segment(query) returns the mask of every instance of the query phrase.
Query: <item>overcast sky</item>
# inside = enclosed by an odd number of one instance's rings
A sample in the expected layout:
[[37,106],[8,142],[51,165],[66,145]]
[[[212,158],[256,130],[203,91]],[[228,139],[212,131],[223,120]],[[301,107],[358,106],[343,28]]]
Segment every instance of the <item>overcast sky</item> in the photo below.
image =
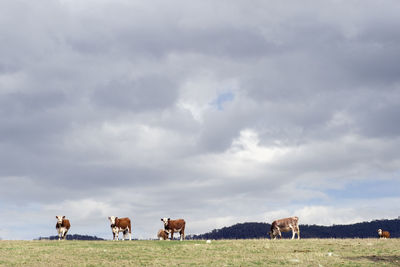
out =
[[71,234],[84,234],[112,238],[107,216],[131,217],[134,238],[153,238],[162,226],[161,217],[185,218],[187,234],[197,234],[241,222],[270,222],[281,217],[298,215],[302,224],[344,224],[399,216],[400,182],[400,2],[396,0],[267,1],[263,0],[142,1],[130,0],[2,0],[0,4],[0,239],[28,239],[56,234],[56,215],[64,215],[71,220]]

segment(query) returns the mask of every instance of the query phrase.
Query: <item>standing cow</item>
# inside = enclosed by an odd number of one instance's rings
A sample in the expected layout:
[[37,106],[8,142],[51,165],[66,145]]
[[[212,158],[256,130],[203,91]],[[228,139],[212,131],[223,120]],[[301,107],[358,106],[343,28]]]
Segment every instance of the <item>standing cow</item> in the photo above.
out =
[[271,225],[271,229],[269,233],[271,239],[275,239],[278,235],[281,239],[282,237],[281,231],[282,232],[287,232],[292,231],[292,239],[294,239],[296,232],[297,234],[298,239],[300,239],[300,232],[298,224],[298,217],[288,217],[290,218],[286,218],[278,220],[273,221]]
[[180,234],[180,241],[184,240],[185,238],[184,229],[185,231],[185,221],[182,219],[172,220],[169,218],[162,218],[161,220],[164,224],[164,229],[167,233],[171,233],[171,238],[169,239],[173,240],[173,235],[175,232],[179,232]]
[[390,238],[390,233],[387,231],[383,231],[382,229],[378,229],[378,231],[377,231],[380,238],[387,239],[385,238]]
[[158,232],[157,236],[159,240],[168,240],[168,234],[170,234],[166,231],[162,229],[161,228]]
[[125,236],[129,233],[129,240],[131,240],[131,222],[129,218],[120,218],[113,216],[108,217],[109,221],[110,219],[111,226],[110,224],[113,234],[113,240],[119,240],[119,232],[123,232],[123,235],[122,240],[125,240]]
[[60,216],[56,216],[57,220],[56,228],[59,236],[58,240],[62,240],[61,239],[65,240],[66,238],[67,233],[70,228],[70,223],[68,219],[65,219],[65,216],[58,215]]

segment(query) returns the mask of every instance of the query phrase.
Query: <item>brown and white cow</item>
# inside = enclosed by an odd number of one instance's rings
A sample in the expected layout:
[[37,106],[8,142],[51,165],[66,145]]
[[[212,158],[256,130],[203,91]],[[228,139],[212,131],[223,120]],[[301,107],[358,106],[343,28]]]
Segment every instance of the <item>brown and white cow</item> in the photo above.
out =
[[157,237],[159,240],[168,240],[168,234],[170,234],[166,231],[162,229],[161,228],[158,232]]
[[56,227],[58,234],[59,237],[58,240],[62,240],[61,239],[65,240],[66,238],[67,233],[70,228],[70,223],[68,219],[65,219],[65,216],[58,215],[57,217],[56,215],[57,220]]
[[113,216],[108,217],[109,221],[110,219],[111,226],[110,224],[113,234],[113,240],[119,240],[119,232],[123,232],[123,235],[122,240],[125,240],[125,236],[129,233],[129,240],[131,240],[131,222],[129,218],[120,218]]
[[273,221],[271,225],[271,229],[269,233],[271,239],[275,239],[279,235],[280,239],[282,236],[281,232],[287,232],[292,231],[292,239],[294,239],[296,232],[297,234],[297,238],[300,239],[300,232],[298,224],[298,217],[288,217],[290,218],[286,218],[278,220]]
[[173,235],[175,232],[179,232],[180,234],[180,239],[181,241],[185,239],[185,233],[184,235],[185,225],[185,221],[182,219],[172,220],[169,218],[162,218],[161,220],[164,224],[164,229],[166,232],[171,234],[171,238],[169,239],[173,240]]
[[378,229],[378,231],[377,231],[380,238],[387,239],[385,238],[390,238],[390,233],[387,231],[383,231],[382,229]]

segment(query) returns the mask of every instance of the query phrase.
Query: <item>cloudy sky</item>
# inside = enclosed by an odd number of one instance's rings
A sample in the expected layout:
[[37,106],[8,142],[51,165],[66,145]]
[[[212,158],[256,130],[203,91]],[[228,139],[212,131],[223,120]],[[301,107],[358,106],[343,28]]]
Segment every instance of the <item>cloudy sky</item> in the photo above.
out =
[[112,237],[107,217],[113,215],[133,219],[133,238],[153,238],[162,226],[160,217],[183,218],[187,221],[187,234],[196,234],[245,221],[268,222],[286,216],[298,215],[302,224],[343,224],[399,216],[400,184],[400,1],[338,0],[274,1],[254,0],[150,1],[122,0],[2,0],[0,4],[0,239],[28,239],[55,234],[56,215],[66,215],[72,223],[71,233]]

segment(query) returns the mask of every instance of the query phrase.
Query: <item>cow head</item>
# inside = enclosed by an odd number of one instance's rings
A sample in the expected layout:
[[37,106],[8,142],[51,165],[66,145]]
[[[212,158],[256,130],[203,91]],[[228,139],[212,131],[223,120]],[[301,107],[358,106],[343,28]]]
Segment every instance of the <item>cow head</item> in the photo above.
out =
[[168,226],[170,219],[171,218],[162,218],[161,220],[164,224],[164,228],[166,228]]
[[160,229],[157,236],[158,236],[159,240],[167,240],[168,238],[169,233],[165,230],[161,229]]
[[58,224],[62,224],[62,220],[66,217],[64,216],[58,215],[57,217],[56,215],[57,221]]
[[382,229],[378,229],[377,231],[379,236],[380,235],[381,237],[382,233]]
[[108,218],[110,221],[111,227],[114,227],[116,223],[116,221],[118,217],[112,216],[108,217]]
[[279,234],[279,231],[278,230],[274,228],[275,229],[271,229],[271,231],[269,233],[271,239],[272,239],[276,238]]

